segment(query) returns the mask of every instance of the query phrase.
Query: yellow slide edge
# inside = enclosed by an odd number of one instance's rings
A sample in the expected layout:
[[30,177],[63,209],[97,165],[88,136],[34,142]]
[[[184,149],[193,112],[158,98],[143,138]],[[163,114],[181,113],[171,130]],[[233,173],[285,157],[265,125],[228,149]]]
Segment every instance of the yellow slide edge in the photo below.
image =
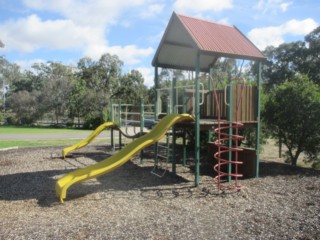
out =
[[95,129],[88,137],[77,143],[69,147],[65,148],[62,151],[62,155],[64,159],[68,153],[77,149],[84,147],[90,143],[92,141],[105,129],[109,127],[114,127],[118,126],[114,123],[112,122],[105,122]]
[[74,171],[69,173],[57,180],[55,188],[57,197],[58,197],[61,203],[63,203],[65,198],[66,198],[67,190],[70,186],[79,182],[94,178],[107,173],[119,167],[131,159],[131,157],[141,150],[150,145],[162,139],[163,137],[170,128],[170,127],[179,122],[194,121],[194,119],[191,115],[187,114],[169,114],[162,119],[150,132],[140,137],[134,141],[130,143],[121,150],[110,157],[100,162],[90,166],[80,169]]

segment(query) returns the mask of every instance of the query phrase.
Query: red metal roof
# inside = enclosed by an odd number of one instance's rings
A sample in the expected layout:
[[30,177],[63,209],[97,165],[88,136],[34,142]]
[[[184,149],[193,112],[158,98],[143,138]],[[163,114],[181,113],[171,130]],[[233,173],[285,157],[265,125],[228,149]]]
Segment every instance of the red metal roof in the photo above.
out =
[[191,17],[176,14],[178,17],[189,32],[191,36],[197,44],[200,50],[204,51],[227,54],[243,56],[251,57],[256,58],[265,58],[261,52],[255,46],[252,42],[248,39],[234,26],[230,26],[219,23],[217,23]]
[[196,66],[196,60],[197,54],[200,54],[200,71],[208,71],[213,63],[220,57],[251,60],[265,60],[265,58],[258,48],[235,27],[187,16],[180,15],[173,13],[151,64],[154,66],[187,70],[194,70]]

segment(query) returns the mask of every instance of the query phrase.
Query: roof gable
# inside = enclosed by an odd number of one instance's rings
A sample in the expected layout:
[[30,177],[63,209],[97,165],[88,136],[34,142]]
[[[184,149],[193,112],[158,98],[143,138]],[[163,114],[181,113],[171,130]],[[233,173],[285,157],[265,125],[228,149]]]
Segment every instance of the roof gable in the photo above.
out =
[[155,66],[191,70],[195,70],[195,64],[196,54],[200,51],[200,69],[204,71],[208,70],[210,64],[215,61],[218,57],[229,57],[239,59],[260,60],[264,60],[265,58],[255,45],[248,39],[235,27],[186,16],[180,15],[173,13],[167,27],[156,53],[152,62],[153,66]]

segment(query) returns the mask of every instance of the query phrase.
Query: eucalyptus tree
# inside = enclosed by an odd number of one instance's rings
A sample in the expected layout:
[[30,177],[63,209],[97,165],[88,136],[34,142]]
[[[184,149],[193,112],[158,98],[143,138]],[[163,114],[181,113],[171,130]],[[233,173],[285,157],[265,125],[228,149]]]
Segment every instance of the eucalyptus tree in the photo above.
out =
[[265,49],[264,53],[268,60],[264,63],[263,76],[267,91],[271,89],[275,86],[283,83],[288,80],[293,79],[296,74],[303,74],[307,75],[310,80],[316,84],[320,84],[320,74],[319,70],[320,58],[320,26],[306,36],[304,41],[299,41],[288,43],[284,43],[277,47],[270,46]]
[[54,118],[57,125],[59,124],[61,119],[65,116],[68,100],[72,90],[73,73],[71,67],[62,64],[57,62],[49,62],[42,66],[42,71],[41,73],[44,78],[44,85],[42,89],[42,100],[43,98],[42,106],[45,112],[51,112]]
[[112,55],[107,53],[102,55],[98,61],[94,61],[93,59],[86,57],[81,59],[78,63],[78,70],[77,77],[85,82],[87,91],[85,102],[85,108],[87,109],[87,113],[84,119],[88,122],[92,121],[95,123],[92,125],[96,125],[104,121],[104,114],[107,110],[107,107],[111,99],[119,94],[119,87],[120,85],[119,80],[121,76],[122,69],[123,63],[116,55]]

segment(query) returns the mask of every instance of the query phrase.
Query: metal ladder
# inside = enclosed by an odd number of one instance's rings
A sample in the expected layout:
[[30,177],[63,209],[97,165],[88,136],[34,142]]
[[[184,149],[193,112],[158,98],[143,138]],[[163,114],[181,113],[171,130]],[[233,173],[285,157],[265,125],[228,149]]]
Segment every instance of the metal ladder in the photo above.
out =
[[164,176],[168,169],[168,165],[169,161],[172,156],[172,148],[171,150],[172,142],[172,136],[170,132],[169,131],[166,135],[166,141],[165,145],[161,145],[159,142],[154,143],[157,145],[155,146],[157,154],[155,158],[155,161],[153,169],[151,170],[151,174],[161,178]]

